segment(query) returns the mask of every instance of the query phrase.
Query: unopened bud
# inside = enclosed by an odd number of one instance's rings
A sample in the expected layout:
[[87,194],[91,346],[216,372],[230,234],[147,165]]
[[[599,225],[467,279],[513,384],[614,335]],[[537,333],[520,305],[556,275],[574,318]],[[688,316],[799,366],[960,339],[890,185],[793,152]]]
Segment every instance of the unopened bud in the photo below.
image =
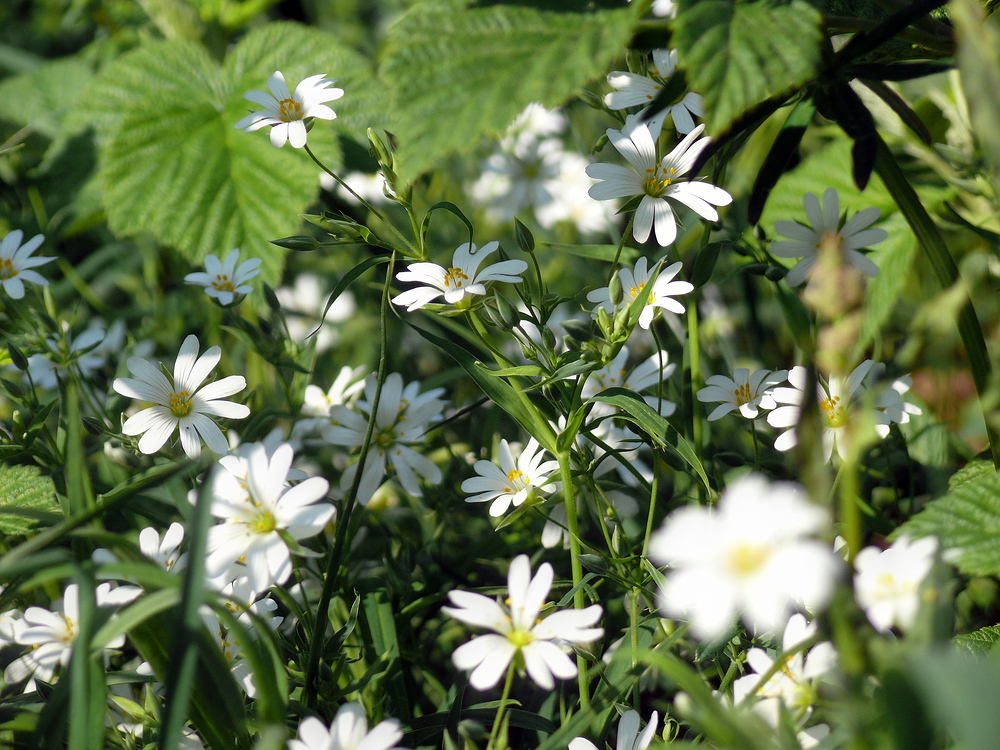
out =
[[787,275],[788,270],[782,267],[772,266],[767,269],[764,275],[768,280],[775,282],[779,281]]
[[602,306],[597,309],[596,320],[599,328],[605,338],[611,338],[613,334],[613,326],[611,318],[606,308]]
[[13,364],[19,370],[24,371],[28,369],[28,360],[21,350],[10,342],[7,346],[8,353]]
[[385,141],[371,128],[367,128],[367,135],[373,154],[377,160],[382,170],[387,182],[391,184],[395,180],[394,159],[393,151],[387,137]]
[[611,303],[616,307],[621,304],[623,297],[623,289],[619,274],[615,273],[613,276],[609,285],[609,295]]
[[589,322],[574,320],[568,320],[563,323],[563,327],[569,335],[581,342],[591,341],[594,337],[591,325]]
[[535,248],[535,242],[532,234],[528,228],[516,218],[514,220],[516,241],[521,250],[527,253],[532,253]]
[[284,238],[270,241],[270,243],[289,250],[298,251],[314,251],[319,245],[318,239],[308,236],[292,236]]
[[267,304],[271,310],[276,312],[280,310],[281,305],[273,289],[268,284],[264,283],[261,286],[264,297]]
[[495,296],[496,311],[507,330],[514,328],[520,323],[520,316],[514,305],[502,295],[498,293]]

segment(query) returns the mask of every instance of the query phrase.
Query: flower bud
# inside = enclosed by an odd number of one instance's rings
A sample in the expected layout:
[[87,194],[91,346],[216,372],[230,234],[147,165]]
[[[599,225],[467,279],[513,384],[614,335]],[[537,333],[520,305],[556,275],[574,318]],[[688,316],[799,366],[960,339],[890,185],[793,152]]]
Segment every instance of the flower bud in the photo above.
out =
[[623,297],[623,289],[619,274],[615,273],[613,276],[609,285],[609,295],[611,303],[616,307],[621,304]]
[[563,327],[569,335],[578,341],[583,342],[591,341],[594,337],[591,325],[589,322],[574,320],[568,320],[563,323]]
[[319,241],[312,237],[299,235],[301,236],[293,236],[275,240],[271,240],[270,243],[286,249],[297,251],[314,251],[319,245]]

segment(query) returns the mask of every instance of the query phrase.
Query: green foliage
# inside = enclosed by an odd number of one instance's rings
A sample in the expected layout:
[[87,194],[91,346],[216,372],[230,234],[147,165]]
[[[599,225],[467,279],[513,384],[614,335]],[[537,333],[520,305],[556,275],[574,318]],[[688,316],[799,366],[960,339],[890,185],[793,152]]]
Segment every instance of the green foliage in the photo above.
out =
[[1000,477],[994,473],[964,482],[940,498],[931,502],[918,514],[896,531],[895,538],[905,533],[912,537],[937,536],[943,549],[956,550],[954,559],[949,558],[962,572],[973,575],[1000,575]]
[[41,522],[58,520],[61,516],[52,479],[42,475],[36,466],[10,466],[0,465],[0,532],[7,536],[23,536]]
[[823,37],[820,13],[808,2],[797,0],[788,3],[754,2],[733,3],[726,0],[708,0],[694,4],[679,14],[671,41],[677,48],[692,89],[704,96],[708,132],[714,135],[722,133],[742,114],[767,98],[789,93],[809,82],[818,71]]
[[956,636],[953,640],[955,644],[977,655],[984,656],[991,651],[1000,639],[1000,626],[988,626],[971,633]]
[[93,76],[90,66],[78,58],[71,57],[44,63],[30,72],[9,78],[0,83],[0,116],[18,124],[29,125],[35,130],[54,139],[60,132],[67,113],[74,104],[85,86]]
[[[267,242],[293,233],[301,214],[317,194],[317,169],[305,154],[288,146],[275,150],[264,133],[245,134],[233,126],[253,105],[242,97],[249,90],[265,90],[268,76],[281,69],[291,87],[306,75],[325,72],[346,90],[342,108],[346,123],[378,121],[371,111],[373,82],[366,62],[325,33],[286,23],[265,26],[250,33],[234,47],[220,67],[200,45],[169,40],[148,45],[124,56],[104,70],[84,92],[80,114],[95,124],[101,148],[100,178],[110,227],[119,235],[152,234],[159,242],[175,247],[194,263],[211,253],[221,256],[234,246],[264,260],[262,279],[271,284],[278,282],[285,252]],[[318,121],[309,136],[312,147],[326,162],[340,162],[332,130],[325,121]]]
[[981,5],[975,0],[955,0],[952,4],[959,42],[957,56],[959,66],[962,76],[962,85],[968,99],[970,116],[985,157],[991,166],[995,189],[1000,190],[1000,133],[997,128],[997,123],[1000,119],[1000,103],[995,94],[1000,88],[1000,34],[995,15],[985,19]]
[[[483,134],[499,135],[528,104],[536,102],[552,108],[565,102],[583,85],[606,73],[609,63],[620,55],[631,34],[634,22],[634,9],[579,14],[546,12],[523,7],[501,6],[461,10],[442,4],[425,3],[411,10],[393,29],[382,74],[393,85],[399,122],[396,131],[400,139],[398,175],[408,184],[452,151],[468,152]],[[476,91],[475,96],[462,96],[462,92]]]

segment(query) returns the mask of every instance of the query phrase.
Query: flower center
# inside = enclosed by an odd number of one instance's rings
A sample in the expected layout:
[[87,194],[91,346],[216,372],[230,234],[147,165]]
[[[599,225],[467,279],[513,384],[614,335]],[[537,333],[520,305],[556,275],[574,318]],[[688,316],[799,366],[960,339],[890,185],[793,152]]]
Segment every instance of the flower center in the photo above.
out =
[[833,231],[832,230],[824,233],[819,239],[815,246],[818,251],[824,249],[839,250],[842,246],[843,238],[838,231]]
[[518,649],[525,647],[534,641],[534,637],[530,631],[521,629],[517,629],[508,634],[508,640]]
[[0,260],[0,280],[7,280],[17,275],[17,271],[13,267],[12,261],[5,258]]
[[235,288],[228,276],[224,274],[220,274],[211,282],[211,286],[217,291],[233,292]]
[[452,267],[448,269],[444,280],[445,286],[450,288],[453,286],[457,289],[462,289],[464,281],[468,281],[469,277],[459,268]]
[[734,391],[734,395],[738,406],[744,405],[752,401],[752,395],[751,395],[749,383],[738,386]]
[[635,299],[644,289],[646,283],[640,283],[636,286],[630,287],[629,291],[632,298]]
[[643,186],[644,194],[657,198],[661,197],[668,186],[672,184],[673,178],[676,172],[675,167],[665,168],[661,167],[647,168]]
[[303,119],[303,111],[301,103],[292,98],[284,99],[279,102],[279,118],[284,122],[289,122]]
[[179,392],[170,394],[168,406],[173,416],[179,419],[186,417],[191,413],[193,406],[193,398],[185,389]]
[[507,478],[508,483],[512,484],[512,486],[515,482],[522,481],[523,483],[523,472],[517,469],[513,469],[508,473]]
[[752,543],[747,540],[736,545],[730,552],[727,560],[730,571],[739,577],[743,578],[752,576],[765,564],[771,552],[767,546]]
[[819,405],[826,418],[828,427],[833,428],[838,428],[843,426],[847,423],[848,419],[847,411],[841,403],[841,398],[838,396],[833,396],[821,401]]
[[76,626],[74,621],[71,617],[64,617],[66,625],[66,630],[59,639],[64,643],[70,643],[75,639],[76,633]]
[[264,511],[255,517],[253,524],[253,530],[259,534],[267,534],[273,532],[277,527],[277,522],[273,515],[270,511]]
[[376,432],[373,439],[377,445],[386,450],[390,448],[396,441],[396,435],[391,427],[385,427]]

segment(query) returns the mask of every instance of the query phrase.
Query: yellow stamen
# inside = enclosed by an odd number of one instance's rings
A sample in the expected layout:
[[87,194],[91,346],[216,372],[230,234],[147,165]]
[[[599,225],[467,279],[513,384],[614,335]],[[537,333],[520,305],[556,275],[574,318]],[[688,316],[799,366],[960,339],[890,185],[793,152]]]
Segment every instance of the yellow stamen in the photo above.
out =
[[191,413],[193,406],[193,398],[185,389],[179,392],[170,394],[168,406],[173,416],[179,419],[186,417]]
[[737,404],[740,406],[747,404],[752,400],[749,383],[738,386],[735,390],[734,394]]
[[211,286],[217,291],[223,291],[232,292],[236,289],[226,274],[220,274],[211,282]]
[[508,473],[507,478],[508,483],[512,484],[516,481],[522,479],[523,475],[521,471],[517,469],[513,469]]
[[17,271],[13,267],[12,260],[4,258],[0,260],[0,280],[7,280],[17,275]]
[[284,122],[289,122],[303,119],[303,111],[301,103],[291,98],[284,99],[279,102],[279,109],[280,113],[279,118]]
[[459,268],[452,267],[447,270],[444,281],[446,287],[454,286],[454,288],[459,289],[463,287],[463,282],[469,280],[469,277]]
[[848,419],[847,411],[841,403],[841,398],[838,396],[833,396],[821,401],[819,405],[825,416],[829,427],[834,428],[841,427],[847,423]]

